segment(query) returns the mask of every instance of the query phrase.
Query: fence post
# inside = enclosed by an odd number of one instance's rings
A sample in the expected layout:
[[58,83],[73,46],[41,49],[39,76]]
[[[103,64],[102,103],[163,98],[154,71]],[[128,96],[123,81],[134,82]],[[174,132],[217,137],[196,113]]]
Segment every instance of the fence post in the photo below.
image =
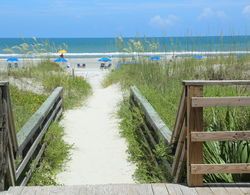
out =
[[14,129],[13,119],[9,94],[9,86],[7,82],[2,82],[4,83],[0,83],[0,191],[4,190],[9,186],[15,186],[16,179],[15,176],[15,169],[14,154],[17,146],[15,128]]
[[202,143],[197,143],[199,142],[193,143],[191,141],[191,132],[194,131],[203,131],[203,108],[197,107],[199,108],[193,108],[192,105],[192,97],[202,97],[203,95],[203,86],[200,85],[196,86],[189,85],[188,87],[187,85],[187,180],[188,186],[202,186],[203,184],[203,175],[192,175],[191,172],[191,164],[202,164],[203,162],[203,147]]

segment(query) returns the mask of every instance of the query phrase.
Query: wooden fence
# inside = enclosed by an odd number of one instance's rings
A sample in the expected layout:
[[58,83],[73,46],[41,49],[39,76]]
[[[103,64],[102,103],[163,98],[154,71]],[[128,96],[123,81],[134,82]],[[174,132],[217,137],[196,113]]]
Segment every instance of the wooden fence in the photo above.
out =
[[131,87],[131,96],[132,102],[136,102],[137,104],[145,114],[145,121],[147,121],[149,125],[146,129],[153,129],[154,131],[147,130],[149,136],[145,136],[144,139],[149,138],[146,142],[150,142],[150,138],[155,137],[155,134],[160,134],[165,139],[167,147],[172,147],[174,158],[172,164],[169,166],[168,170],[171,174],[173,178],[173,182],[178,183],[180,182],[183,175],[183,171],[186,170],[186,179],[189,186],[203,186],[203,174],[222,173],[250,173],[250,163],[218,164],[203,164],[203,143],[207,141],[229,141],[250,140],[250,131],[229,131],[203,132],[203,107],[220,106],[250,106],[250,97],[203,97],[203,85],[250,85],[250,80],[235,80],[213,81],[194,81],[183,81],[183,91],[181,96],[175,124],[173,131],[169,130],[156,112],[147,100],[144,98],[136,87]]
[[47,144],[43,142],[43,138],[51,123],[59,118],[62,112],[63,88],[61,87],[56,88],[48,98],[20,130],[16,135],[13,117],[10,98],[8,82],[2,82],[0,85],[0,155],[0,191],[6,189],[10,186],[20,185],[22,186],[26,185],[31,176],[43,153],[46,145]]

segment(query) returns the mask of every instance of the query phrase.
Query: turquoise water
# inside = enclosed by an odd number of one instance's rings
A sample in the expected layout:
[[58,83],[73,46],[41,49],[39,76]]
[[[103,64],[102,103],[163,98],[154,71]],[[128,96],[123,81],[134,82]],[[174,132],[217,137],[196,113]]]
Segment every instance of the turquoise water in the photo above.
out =
[[[250,51],[250,36],[227,36],[223,37],[217,36],[208,36],[206,37],[170,37],[148,38],[124,38],[124,42],[125,48],[128,44],[129,40],[133,39],[142,41],[146,52],[151,52],[148,42],[158,42],[159,46],[158,52],[181,51]],[[50,52],[56,52],[55,49],[60,47],[65,48],[65,46],[61,46],[62,44],[66,44],[68,48],[67,49],[69,53],[95,53],[118,52],[122,51],[117,47],[117,43],[115,38],[45,38],[39,38],[38,41],[40,42],[49,41],[50,45],[54,45],[50,48]],[[3,49],[12,47],[20,44],[25,42],[29,44],[33,44],[33,39],[29,38],[22,39],[20,38],[0,38],[0,53],[3,54],[4,53]]]

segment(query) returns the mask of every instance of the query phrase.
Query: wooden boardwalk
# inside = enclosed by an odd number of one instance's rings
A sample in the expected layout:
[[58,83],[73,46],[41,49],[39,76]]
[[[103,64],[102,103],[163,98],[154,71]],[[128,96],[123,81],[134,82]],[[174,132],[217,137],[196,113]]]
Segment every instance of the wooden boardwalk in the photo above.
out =
[[8,191],[2,194],[19,195],[47,195],[51,194],[70,195],[169,195],[211,195],[220,195],[224,194],[239,195],[250,194],[250,187],[240,187],[235,186],[229,187],[197,187],[188,187],[183,185],[177,184],[166,184],[160,183],[162,184],[119,184],[97,185],[92,185],[70,186],[56,186],[34,187],[10,187]]

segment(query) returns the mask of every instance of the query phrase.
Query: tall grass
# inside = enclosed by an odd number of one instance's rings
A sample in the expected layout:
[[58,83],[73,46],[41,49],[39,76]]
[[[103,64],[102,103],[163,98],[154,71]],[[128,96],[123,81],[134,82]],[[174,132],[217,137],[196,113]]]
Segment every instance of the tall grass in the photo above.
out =
[[59,64],[49,61],[45,60],[36,66],[26,67],[19,69],[10,69],[8,74],[16,79],[21,78],[29,78],[36,79],[44,88],[47,94],[51,93],[56,87],[61,86],[64,88],[64,105],[66,109],[72,108],[76,106],[79,106],[83,99],[90,93],[91,89],[89,84],[81,77],[73,77],[69,74],[65,72],[63,68]]
[[[227,56],[215,56],[200,60],[189,58],[184,58],[171,61],[166,61],[158,63],[148,61],[142,57],[137,64],[131,64],[125,65],[109,74],[105,81],[105,86],[113,83],[120,82],[124,89],[128,89],[128,86],[135,85],[139,88],[170,128],[173,129],[174,124],[182,89],[182,80],[205,79],[221,80],[224,79],[248,79],[250,75],[250,63],[249,56],[238,57],[233,55]],[[205,109],[204,116],[204,128],[206,131],[227,130],[246,130],[250,128],[250,108],[227,108],[215,108]],[[250,143],[245,141],[239,142],[215,142],[207,143],[204,148],[204,162],[217,163],[250,162]],[[204,87],[204,96],[227,96],[250,95],[250,91],[249,86],[229,86],[225,87],[217,86]],[[215,174],[206,176],[205,180],[211,182],[233,182],[250,180],[249,176],[237,174]],[[150,169],[154,172],[151,165],[146,168],[147,172],[141,173],[150,178]],[[127,140],[134,139],[133,143],[139,140],[127,135]],[[154,177],[147,181],[158,182]],[[126,118],[125,114],[121,114],[122,121]],[[126,128],[122,126],[124,132]]]

